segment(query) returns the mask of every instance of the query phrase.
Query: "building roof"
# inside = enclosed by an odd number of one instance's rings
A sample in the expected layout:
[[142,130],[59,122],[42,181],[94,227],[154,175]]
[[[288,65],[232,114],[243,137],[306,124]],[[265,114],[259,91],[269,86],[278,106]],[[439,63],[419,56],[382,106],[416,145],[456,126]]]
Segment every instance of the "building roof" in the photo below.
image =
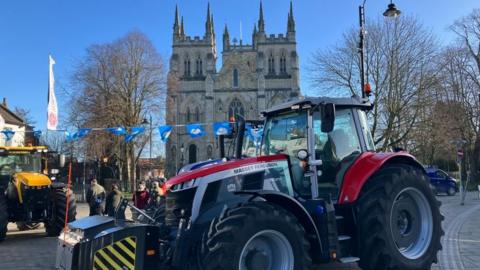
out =
[[5,106],[4,105],[0,103],[0,114],[3,118],[4,119],[6,124],[8,124],[20,126],[25,126],[26,124],[23,119],[14,113]]
[[343,97],[334,98],[332,97],[306,97],[297,99],[290,101],[274,106],[267,110],[262,113],[269,114],[287,110],[291,109],[292,106],[298,105],[302,106],[305,105],[314,106],[323,103],[333,103],[337,107],[361,107],[367,109],[371,109],[373,105],[367,100],[364,100],[357,96],[347,98]]

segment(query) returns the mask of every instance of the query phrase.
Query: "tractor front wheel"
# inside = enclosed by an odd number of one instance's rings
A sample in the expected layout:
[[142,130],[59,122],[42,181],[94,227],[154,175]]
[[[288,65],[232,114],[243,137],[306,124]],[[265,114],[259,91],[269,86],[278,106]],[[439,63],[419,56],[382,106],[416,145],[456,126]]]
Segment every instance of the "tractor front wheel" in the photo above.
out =
[[222,215],[212,221],[209,231],[204,236],[204,242],[202,248],[202,264],[206,270],[230,269],[243,270],[257,269],[262,270],[294,270],[309,269],[311,262],[309,251],[310,246],[305,236],[305,231],[294,216],[280,207],[266,202],[250,202],[235,208],[229,209]]
[[3,191],[0,191],[0,242],[4,240],[6,236],[7,230],[8,220],[8,216],[7,199]]
[[430,269],[432,263],[437,262],[437,253],[441,248],[440,239],[443,232],[441,228],[441,222],[443,218],[439,211],[439,203],[430,189],[428,179],[424,173],[417,168],[405,165],[391,165],[383,168],[374,175],[363,189],[359,201],[359,248],[360,260],[359,264],[362,269],[376,270],[397,269],[406,269],[417,270]]
[[48,236],[58,236],[64,227],[66,212],[67,196],[67,192],[71,192],[68,197],[69,205],[67,220],[67,222],[75,221],[76,215],[76,204],[73,192],[64,188],[57,189],[53,189],[51,196],[51,205],[45,225],[46,231]]

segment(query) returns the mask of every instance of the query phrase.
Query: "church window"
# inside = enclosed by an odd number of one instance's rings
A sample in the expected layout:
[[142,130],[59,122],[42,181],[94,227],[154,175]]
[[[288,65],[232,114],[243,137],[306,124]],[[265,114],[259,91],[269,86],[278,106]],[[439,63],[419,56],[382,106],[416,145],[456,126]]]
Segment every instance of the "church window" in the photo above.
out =
[[274,54],[270,54],[270,55],[268,59],[268,73],[271,74],[275,74],[275,61],[273,55]]
[[200,121],[200,112],[198,107],[196,107],[195,110],[195,121],[198,122]]
[[201,58],[199,57],[201,56],[199,56],[196,61],[196,75],[199,76],[203,74],[203,62]]
[[192,116],[190,110],[190,108],[187,108],[186,117],[186,122],[188,123],[192,121]]
[[245,117],[245,113],[244,108],[242,104],[239,99],[235,98],[234,98],[230,104],[228,113],[228,117],[229,121],[233,121],[236,120],[237,115],[241,115],[241,116]]
[[212,159],[213,157],[213,147],[210,145],[208,145],[207,150],[207,157],[208,159]]
[[191,144],[189,147],[189,164],[195,163],[197,160],[197,146],[195,144]]
[[185,58],[184,65],[184,75],[185,77],[189,77],[191,74],[191,65],[189,57],[188,56]]
[[233,87],[238,87],[239,85],[238,71],[239,70],[235,69],[233,71]]
[[286,63],[286,59],[285,55],[282,55],[280,59],[280,73],[282,74],[286,74],[287,72]]

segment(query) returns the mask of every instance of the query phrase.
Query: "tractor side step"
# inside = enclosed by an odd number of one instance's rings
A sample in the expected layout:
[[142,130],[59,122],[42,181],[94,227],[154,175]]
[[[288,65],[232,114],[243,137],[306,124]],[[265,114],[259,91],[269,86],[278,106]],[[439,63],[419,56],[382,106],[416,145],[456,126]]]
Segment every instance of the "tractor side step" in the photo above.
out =
[[344,258],[341,258],[338,260],[342,263],[346,263],[344,264],[350,263],[354,263],[359,261],[360,259],[357,257],[342,257]]

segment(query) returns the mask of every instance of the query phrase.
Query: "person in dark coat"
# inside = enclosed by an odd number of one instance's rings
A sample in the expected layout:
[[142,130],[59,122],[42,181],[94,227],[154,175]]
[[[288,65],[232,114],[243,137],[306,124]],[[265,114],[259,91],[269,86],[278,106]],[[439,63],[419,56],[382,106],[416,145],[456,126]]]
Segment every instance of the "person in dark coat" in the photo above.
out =
[[[108,216],[115,217],[115,211],[118,206],[122,200],[123,199],[123,195],[119,188],[119,184],[113,183],[111,189],[106,198],[106,213]],[[118,216],[119,219],[124,219],[124,215],[119,215],[121,216]]]
[[146,209],[150,201],[150,195],[147,189],[146,190],[146,185],[144,181],[143,181],[139,183],[138,188],[133,195],[132,199],[136,207],[142,210]]
[[103,215],[105,208],[105,202],[106,196],[105,189],[99,184],[98,184],[96,179],[92,179],[90,188],[89,189],[86,197],[88,205],[89,203],[90,209],[90,216],[97,215]]

